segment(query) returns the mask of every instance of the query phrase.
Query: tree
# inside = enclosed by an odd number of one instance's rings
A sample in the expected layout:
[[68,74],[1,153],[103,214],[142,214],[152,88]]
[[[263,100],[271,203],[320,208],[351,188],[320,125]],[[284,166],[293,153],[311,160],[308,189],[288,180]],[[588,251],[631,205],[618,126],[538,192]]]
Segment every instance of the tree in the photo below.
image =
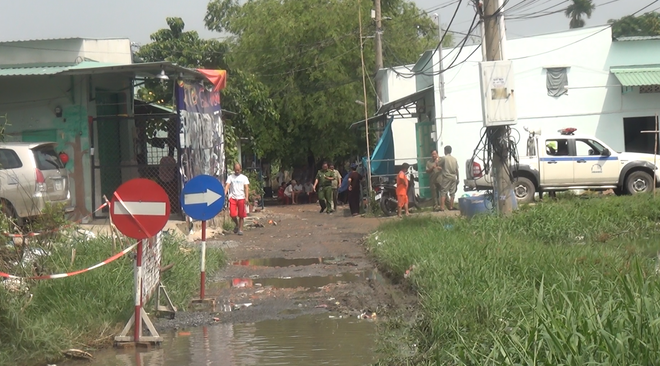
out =
[[[166,18],[169,28],[159,30],[151,35],[152,42],[141,47],[137,55],[146,61],[168,61],[184,67],[228,70],[229,78],[226,89],[222,92],[222,104],[224,109],[229,111],[225,119],[228,124],[225,129],[227,142],[235,141],[237,136],[248,137],[254,151],[261,154],[270,153],[274,144],[273,138],[278,133],[269,130],[268,126],[279,118],[266,86],[255,77],[238,69],[229,69],[225,59],[228,49],[228,44],[212,39],[201,39],[196,31],[184,31],[185,23],[181,18]],[[154,102],[164,105],[172,105],[172,97],[173,79],[165,83],[156,80],[147,82],[137,93],[140,98],[149,102]],[[227,159],[235,157],[235,146],[226,143]]]
[[612,25],[612,29],[613,37],[640,36],[656,36],[660,35],[660,14],[656,12],[649,12],[637,17],[631,15],[623,17],[619,19],[612,19],[607,22]]
[[[209,29],[232,34],[227,60],[229,67],[238,66],[245,72],[252,73],[268,87],[281,119],[269,127],[275,133],[280,133],[278,142],[279,151],[273,150],[272,158],[281,158],[283,165],[306,164],[311,160],[347,158],[359,153],[352,132],[347,129],[351,123],[364,118],[363,109],[354,101],[363,99],[358,22],[358,2],[346,0],[253,0],[241,4],[236,0],[213,0],[209,3],[205,20]],[[384,41],[388,49],[396,50],[397,57],[385,58],[385,66],[414,62],[421,52],[437,42],[437,27],[428,16],[422,15],[413,3],[402,0],[388,0],[383,2],[383,15],[394,19],[384,23]],[[364,39],[365,61],[368,73],[373,77],[374,47],[372,39]],[[369,15],[371,4],[361,1],[365,36],[374,34],[375,27]],[[374,99],[373,89],[368,81],[370,100]]]
[[573,3],[566,8],[565,13],[566,17],[570,18],[569,27],[572,29],[577,28],[581,28],[585,26],[585,21],[583,17],[591,18],[592,13],[595,9],[595,5],[593,4],[592,0],[573,0]]

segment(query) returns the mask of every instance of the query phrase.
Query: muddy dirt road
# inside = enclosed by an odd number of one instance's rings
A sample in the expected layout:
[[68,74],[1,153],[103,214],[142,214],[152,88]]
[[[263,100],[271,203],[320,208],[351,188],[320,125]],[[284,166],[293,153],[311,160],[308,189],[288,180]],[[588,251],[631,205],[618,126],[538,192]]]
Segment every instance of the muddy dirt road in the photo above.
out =
[[209,247],[222,247],[226,252],[230,263],[220,272],[207,280],[207,296],[217,298],[216,309],[202,308],[192,312],[179,312],[173,320],[159,319],[156,326],[161,330],[178,329],[212,324],[256,322],[266,320],[291,318],[309,314],[328,313],[329,317],[375,318],[387,314],[388,310],[408,306],[415,300],[406,296],[380,274],[369,260],[361,243],[365,237],[376,229],[380,223],[393,218],[377,218],[349,217],[347,207],[340,206],[338,211],[332,215],[319,213],[319,205],[309,204],[267,207],[264,212],[252,214],[246,221],[245,236],[230,234],[211,236],[207,242]]

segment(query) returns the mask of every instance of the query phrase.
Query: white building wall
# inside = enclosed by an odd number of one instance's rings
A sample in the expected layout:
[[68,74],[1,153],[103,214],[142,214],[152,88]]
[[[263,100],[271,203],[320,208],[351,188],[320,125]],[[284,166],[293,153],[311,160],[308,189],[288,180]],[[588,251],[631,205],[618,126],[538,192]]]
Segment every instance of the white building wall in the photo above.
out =
[[[513,60],[515,76],[515,92],[519,121],[515,129],[520,133],[519,152],[525,153],[526,135],[523,126],[542,129],[547,132],[554,132],[563,127],[575,127],[582,133],[595,135],[616,150],[624,151],[623,118],[655,115],[659,101],[658,94],[640,94],[637,90],[623,96],[618,80],[610,72],[610,67],[641,64],[657,64],[660,57],[660,41],[612,42],[611,30],[607,27],[597,27],[507,41],[506,58]],[[451,145],[461,168],[461,181],[465,177],[464,162],[472,156],[481,136],[483,124],[478,64],[482,59],[482,53],[479,49],[467,59],[476,46],[464,47],[459,56],[458,50],[445,50],[445,68],[458,54],[457,66],[445,72],[444,122],[436,118],[437,128],[442,134],[439,139],[445,145]],[[564,66],[568,67],[569,94],[555,99],[547,95],[545,67]],[[439,58],[437,54],[429,65],[435,65],[434,71],[438,72]],[[436,102],[436,117],[439,117],[439,106]],[[439,89],[437,76],[434,89]],[[458,194],[463,194],[461,182]]]
[[131,44],[129,39],[84,39],[82,47],[84,57],[96,61],[104,63],[125,64],[131,64],[132,62]]
[[86,58],[103,63],[132,64],[130,41],[126,39],[106,39],[100,40],[76,38],[68,39],[35,40],[8,42],[0,42],[0,67],[21,65],[26,67],[32,65],[67,65],[79,62]]
[[[413,165],[416,161],[416,137],[415,128],[416,118],[403,118],[395,113],[392,125],[396,164],[397,166],[406,162]],[[382,102],[385,103],[399,99],[416,92],[416,78],[400,76],[397,72],[404,75],[411,74],[410,70],[413,65],[394,67],[396,72],[390,69],[382,70],[378,77],[382,77]],[[413,111],[414,107],[408,110]]]

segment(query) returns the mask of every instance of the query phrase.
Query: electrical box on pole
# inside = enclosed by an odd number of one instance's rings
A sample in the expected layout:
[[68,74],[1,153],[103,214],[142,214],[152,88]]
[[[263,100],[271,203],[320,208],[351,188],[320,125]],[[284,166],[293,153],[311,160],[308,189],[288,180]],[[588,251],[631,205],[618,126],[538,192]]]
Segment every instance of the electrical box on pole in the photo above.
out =
[[482,100],[482,106],[484,122],[484,127],[491,127],[513,125],[517,124],[517,115],[515,102],[514,85],[514,75],[512,61],[485,61],[479,63]]

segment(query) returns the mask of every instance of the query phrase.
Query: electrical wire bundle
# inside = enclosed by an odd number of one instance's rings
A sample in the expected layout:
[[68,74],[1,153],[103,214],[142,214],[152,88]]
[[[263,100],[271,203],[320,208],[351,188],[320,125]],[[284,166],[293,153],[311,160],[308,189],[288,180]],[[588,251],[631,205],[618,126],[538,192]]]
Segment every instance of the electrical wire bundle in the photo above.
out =
[[[519,131],[508,126],[503,126],[504,133],[498,137],[499,129],[482,127],[481,137],[473,153],[471,160],[473,161],[477,159],[481,160],[484,165],[482,171],[484,175],[488,176],[493,167],[493,156],[499,157],[503,164],[506,174],[512,181],[519,166],[519,155],[517,147],[520,137]],[[493,184],[492,179],[486,178],[488,184]],[[517,134],[517,137],[513,134]]]

